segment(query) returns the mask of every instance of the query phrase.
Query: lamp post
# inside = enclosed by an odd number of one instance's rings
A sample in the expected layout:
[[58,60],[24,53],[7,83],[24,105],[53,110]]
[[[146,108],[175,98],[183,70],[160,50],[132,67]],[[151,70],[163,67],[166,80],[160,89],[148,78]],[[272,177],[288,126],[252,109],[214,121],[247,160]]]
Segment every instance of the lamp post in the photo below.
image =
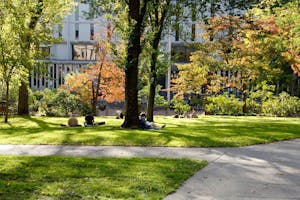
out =
[[171,38],[170,29],[169,27],[168,42],[167,47],[168,47],[167,49],[169,53],[168,58],[169,63],[166,79],[166,85],[167,99],[168,105],[167,112],[166,114],[168,115],[170,110],[171,96],[170,92],[171,80]]

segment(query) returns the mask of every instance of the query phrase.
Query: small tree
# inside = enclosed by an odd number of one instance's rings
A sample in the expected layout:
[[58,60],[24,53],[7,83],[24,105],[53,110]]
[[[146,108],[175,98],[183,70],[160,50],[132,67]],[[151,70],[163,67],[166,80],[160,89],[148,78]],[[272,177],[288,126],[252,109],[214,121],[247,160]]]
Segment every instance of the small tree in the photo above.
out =
[[9,2],[0,2],[0,76],[3,81],[5,85],[5,103],[6,101],[5,110],[5,117],[4,122],[7,123],[8,121],[9,108],[10,86],[11,82],[14,80],[15,83],[18,84],[18,79],[20,80],[22,76],[20,74],[24,69],[20,62],[19,58],[22,56],[22,53],[19,42],[14,39],[18,37],[16,30],[18,30],[17,24],[17,20],[14,16],[14,8],[9,5]]
[[110,64],[103,65],[100,69],[98,65],[90,66],[82,71],[82,73],[70,75],[66,76],[65,84],[60,87],[63,89],[69,91],[77,95],[81,101],[87,105],[91,105],[91,109],[94,115],[97,115],[96,111],[98,101],[102,100],[108,102],[116,102],[124,100],[124,75],[121,69],[110,62]]
[[[74,4],[74,0],[13,0],[4,1],[12,10],[12,17],[15,21],[15,25],[14,30],[18,36],[12,39],[18,42],[22,51],[19,61],[25,68],[26,74],[33,70],[37,59],[43,59],[45,56],[40,48],[41,45],[49,45],[59,41],[53,37],[55,31],[54,27],[61,22],[68,12],[70,12]],[[18,110],[18,114],[23,115],[29,115],[28,86],[28,79],[23,79],[19,89]]]

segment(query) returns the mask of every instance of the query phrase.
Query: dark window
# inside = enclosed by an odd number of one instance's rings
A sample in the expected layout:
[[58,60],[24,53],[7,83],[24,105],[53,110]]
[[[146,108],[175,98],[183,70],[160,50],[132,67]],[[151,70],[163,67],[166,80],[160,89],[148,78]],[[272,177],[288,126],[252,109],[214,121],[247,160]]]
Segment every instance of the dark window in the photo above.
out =
[[196,25],[194,24],[192,24],[191,36],[191,40],[194,41],[195,41],[196,35]]
[[90,25],[90,40],[94,40],[94,25],[92,22]]
[[61,37],[62,37],[63,27],[61,24],[59,25],[58,26],[58,36]]
[[195,23],[197,19],[197,10],[196,3],[194,2],[192,2],[192,10],[191,8],[192,16],[192,24],[193,22],[191,29],[192,29],[191,32],[191,40],[194,41],[195,41],[196,35],[196,27]]
[[34,77],[33,81],[34,79],[34,86],[36,86],[37,82],[37,77],[35,76],[37,76],[35,72],[34,71],[33,77]]
[[192,47],[184,44],[178,44],[174,43],[171,48],[172,50],[171,49],[172,60],[176,62],[189,62],[189,58],[194,50]]
[[77,22],[75,25],[75,39],[78,40],[79,38],[79,25]]
[[54,64],[54,88],[56,88],[56,80],[57,76],[56,72],[57,72],[56,68],[56,64]]

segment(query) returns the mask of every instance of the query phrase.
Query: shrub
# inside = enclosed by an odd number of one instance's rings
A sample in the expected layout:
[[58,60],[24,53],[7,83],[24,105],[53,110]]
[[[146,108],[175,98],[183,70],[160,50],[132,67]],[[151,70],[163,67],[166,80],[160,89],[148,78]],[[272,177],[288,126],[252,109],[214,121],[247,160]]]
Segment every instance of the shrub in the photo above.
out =
[[205,106],[205,111],[209,114],[213,114],[232,115],[239,115],[243,114],[242,112],[243,102],[239,101],[240,100],[233,95],[228,95],[228,93],[224,93],[224,94],[216,96],[213,96],[207,97],[207,102],[208,102]]
[[254,115],[261,114],[262,110],[262,106],[260,102],[256,100],[251,98],[247,98],[246,102],[247,106],[247,114],[250,115]]
[[189,110],[190,112],[191,107],[186,103],[185,104],[184,100],[174,99],[173,101],[174,109],[175,113],[179,115],[185,115]]
[[266,81],[263,81],[263,82],[256,85],[250,93],[249,97],[247,99],[247,113],[250,114],[261,114],[262,112],[262,104],[274,96],[275,86],[273,85],[268,85]]
[[263,114],[268,115],[286,117],[293,117],[300,116],[300,99],[297,97],[290,96],[288,93],[284,92],[283,92],[278,96],[274,96],[274,97],[267,100],[268,101],[263,102],[262,110]]
[[74,95],[66,91],[61,90],[57,91],[58,90],[52,90],[46,89],[42,91],[34,91],[33,96],[32,100],[33,100],[31,107],[36,111],[37,110],[42,114],[44,114],[48,116],[67,116],[72,112],[76,112],[82,114],[83,114],[87,111],[88,107],[78,100],[78,98]]

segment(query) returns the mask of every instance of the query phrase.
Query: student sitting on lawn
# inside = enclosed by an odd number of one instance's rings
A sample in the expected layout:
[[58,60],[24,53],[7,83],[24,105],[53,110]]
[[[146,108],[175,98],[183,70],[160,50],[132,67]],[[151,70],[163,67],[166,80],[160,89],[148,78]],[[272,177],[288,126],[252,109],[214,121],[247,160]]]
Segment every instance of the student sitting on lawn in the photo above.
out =
[[102,125],[106,123],[104,122],[102,122],[94,123],[94,116],[93,115],[89,113],[89,115],[88,113],[85,117],[85,121],[84,125],[87,126],[91,126]]
[[71,118],[69,118],[68,122],[68,126],[73,127],[80,126],[82,126],[78,124],[78,121],[74,114],[72,114]]
[[139,124],[140,128],[144,129],[155,130],[161,129],[165,127],[166,126],[165,124],[162,126],[161,127],[157,125],[153,122],[151,122],[147,121],[146,116],[146,115],[143,111],[140,115],[139,120]]

